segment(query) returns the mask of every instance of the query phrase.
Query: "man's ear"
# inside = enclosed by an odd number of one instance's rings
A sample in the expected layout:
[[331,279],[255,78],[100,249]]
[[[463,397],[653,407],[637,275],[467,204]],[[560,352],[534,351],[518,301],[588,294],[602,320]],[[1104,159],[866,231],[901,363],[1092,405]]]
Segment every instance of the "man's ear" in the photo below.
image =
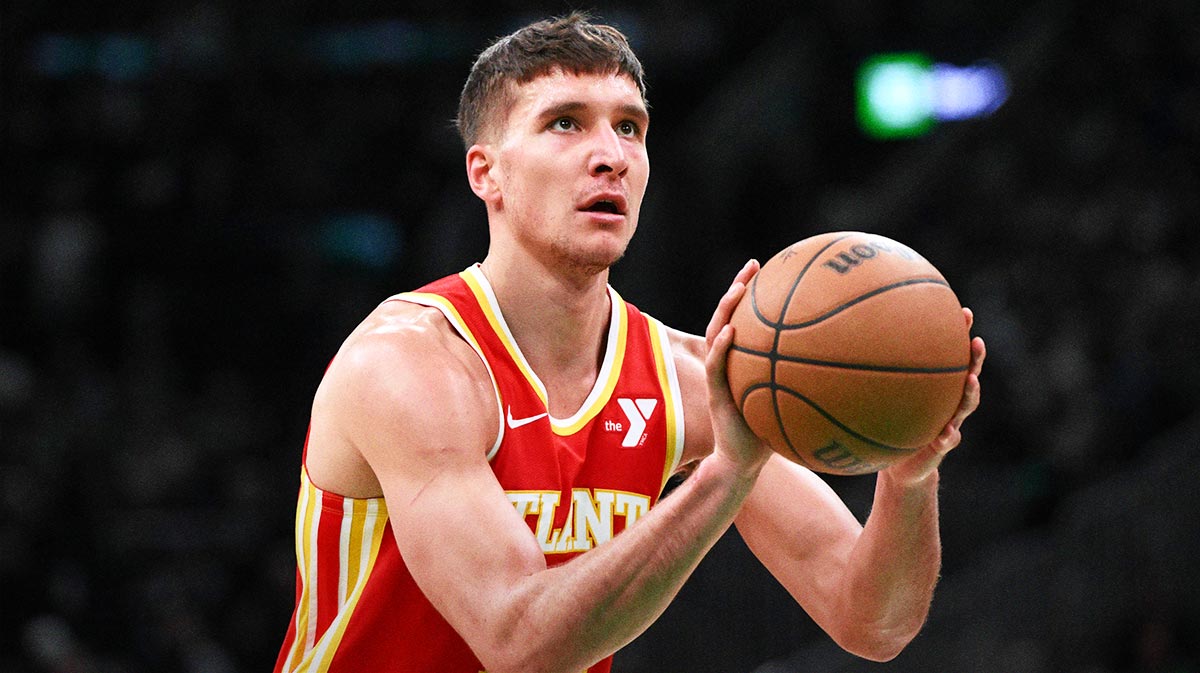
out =
[[501,193],[497,178],[499,177],[491,147],[486,145],[475,144],[470,147],[466,154],[466,166],[468,181],[473,192],[486,203],[490,204],[500,199]]

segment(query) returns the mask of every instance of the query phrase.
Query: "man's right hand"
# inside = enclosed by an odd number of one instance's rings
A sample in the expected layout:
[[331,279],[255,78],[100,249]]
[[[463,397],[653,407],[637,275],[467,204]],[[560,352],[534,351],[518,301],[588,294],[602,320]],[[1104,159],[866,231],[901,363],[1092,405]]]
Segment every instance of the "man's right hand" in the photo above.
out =
[[747,472],[751,482],[773,452],[770,446],[753,432],[746,423],[732,396],[727,379],[727,356],[734,339],[734,327],[729,323],[734,311],[744,295],[749,283],[761,266],[753,258],[739,272],[729,288],[720,300],[706,330],[705,338],[707,349],[705,364],[707,377],[709,406],[715,441],[714,456],[720,456]]

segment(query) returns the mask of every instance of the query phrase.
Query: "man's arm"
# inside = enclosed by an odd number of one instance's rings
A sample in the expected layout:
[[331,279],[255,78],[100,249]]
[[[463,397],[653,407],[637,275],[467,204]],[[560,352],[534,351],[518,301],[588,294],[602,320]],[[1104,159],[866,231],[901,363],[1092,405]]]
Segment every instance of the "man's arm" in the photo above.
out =
[[772,458],[737,520],[737,529],[753,552],[811,616],[839,645],[853,654],[876,661],[890,660],[904,648],[924,623],[940,566],[940,546],[937,520],[936,479],[907,493],[890,484],[883,473],[878,478],[874,507],[864,529],[825,482],[811,472],[780,457]]
[[863,528],[824,481],[811,472],[780,457],[772,457],[737,519],[737,528],[756,555],[816,621],[846,650],[868,659],[884,661],[895,657],[915,636],[925,622],[940,569],[941,556],[937,497],[939,461],[961,441],[960,425],[980,403],[979,375],[985,355],[984,343],[978,337],[973,341],[971,368],[958,411],[937,439],[904,461],[878,473],[872,510]]
[[[772,455],[736,519],[736,526],[752,551],[826,632],[847,651],[872,660],[890,660],[914,637],[924,623],[940,568],[940,537],[938,525],[937,467],[943,457],[961,441],[960,424],[979,405],[979,375],[985,355],[983,341],[977,338],[972,343],[972,360],[959,409],[935,442],[878,475],[873,508],[864,529],[829,485],[814,473],[779,456]],[[694,393],[704,376],[705,343],[697,337],[672,330],[677,369],[685,392],[688,438],[682,465],[702,458],[711,449],[713,440],[708,415],[723,407],[710,404]],[[972,314],[964,308],[964,316],[970,328]]]
[[[642,632],[665,608],[702,557],[729,526],[770,452],[750,434],[723,435],[715,452],[699,466],[688,482],[619,536],[565,564],[547,569],[542,551],[495,478],[485,458],[499,421],[488,375],[472,350],[447,330],[399,322],[352,337],[328,372],[319,401],[321,413],[336,419],[351,444],[368,462],[384,494],[397,543],[415,580],[441,614],[459,632],[490,671],[562,671],[576,673],[618,649]],[[722,368],[731,330],[722,329],[745,286],[738,280],[720,304],[709,333],[720,374],[708,377],[715,389],[728,395]]]

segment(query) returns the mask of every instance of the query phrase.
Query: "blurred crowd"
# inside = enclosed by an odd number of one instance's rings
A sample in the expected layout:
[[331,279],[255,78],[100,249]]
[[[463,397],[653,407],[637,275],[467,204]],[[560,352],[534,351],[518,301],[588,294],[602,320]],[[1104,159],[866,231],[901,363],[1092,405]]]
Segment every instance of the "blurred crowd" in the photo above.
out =
[[[869,230],[906,242],[939,267],[968,307],[989,347],[982,405],[942,472],[943,577],[926,631],[893,663],[869,666],[838,651],[758,566],[733,531],[719,544],[662,619],[617,657],[617,672],[990,671],[1009,673],[1193,673],[1200,670],[1200,582],[1197,578],[1200,364],[1200,8],[1193,0],[1015,3],[854,0],[784,10],[768,3],[710,3],[683,13],[668,2],[598,7],[596,13],[627,31],[649,71],[652,178],[637,238],[611,279],[625,297],[671,325],[699,332],[736,268],[819,231]],[[0,261],[0,672],[145,672],[228,673],[269,669],[291,613],[294,576],[292,522],[308,405],[325,363],[351,328],[381,299],[479,261],[487,247],[484,213],[463,180],[461,147],[449,123],[473,56],[490,38],[563,8],[504,3],[499,7],[263,7],[201,1],[114,9],[73,2],[4,10]],[[1011,97],[987,119],[941,124],[924,138],[887,142],[865,138],[853,121],[853,68],[873,52],[916,49],[960,65],[986,59],[1007,70]],[[858,515],[866,516],[873,480],[830,478]]]

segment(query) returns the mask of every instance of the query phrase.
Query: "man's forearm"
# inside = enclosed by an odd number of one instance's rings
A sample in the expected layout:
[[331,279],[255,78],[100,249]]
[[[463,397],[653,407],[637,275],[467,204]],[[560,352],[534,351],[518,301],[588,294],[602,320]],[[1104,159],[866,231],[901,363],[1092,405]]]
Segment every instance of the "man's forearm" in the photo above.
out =
[[939,474],[935,471],[918,484],[900,485],[886,471],[879,474],[871,513],[850,557],[842,587],[843,614],[847,617],[845,637],[860,644],[859,653],[867,658],[884,660],[892,658],[915,636],[925,622],[940,570],[941,556],[937,491]]
[[[568,670],[578,670],[621,647],[642,632],[663,611],[702,558],[730,524],[753,483],[756,474],[728,463],[723,457],[714,455],[702,462],[694,474],[667,499],[619,536],[566,564],[546,571],[546,577],[531,578],[521,597],[523,632],[531,636],[521,651],[543,651],[540,661],[564,661]],[[525,662],[516,660],[513,669],[530,670]],[[561,590],[569,586],[571,596]]]

